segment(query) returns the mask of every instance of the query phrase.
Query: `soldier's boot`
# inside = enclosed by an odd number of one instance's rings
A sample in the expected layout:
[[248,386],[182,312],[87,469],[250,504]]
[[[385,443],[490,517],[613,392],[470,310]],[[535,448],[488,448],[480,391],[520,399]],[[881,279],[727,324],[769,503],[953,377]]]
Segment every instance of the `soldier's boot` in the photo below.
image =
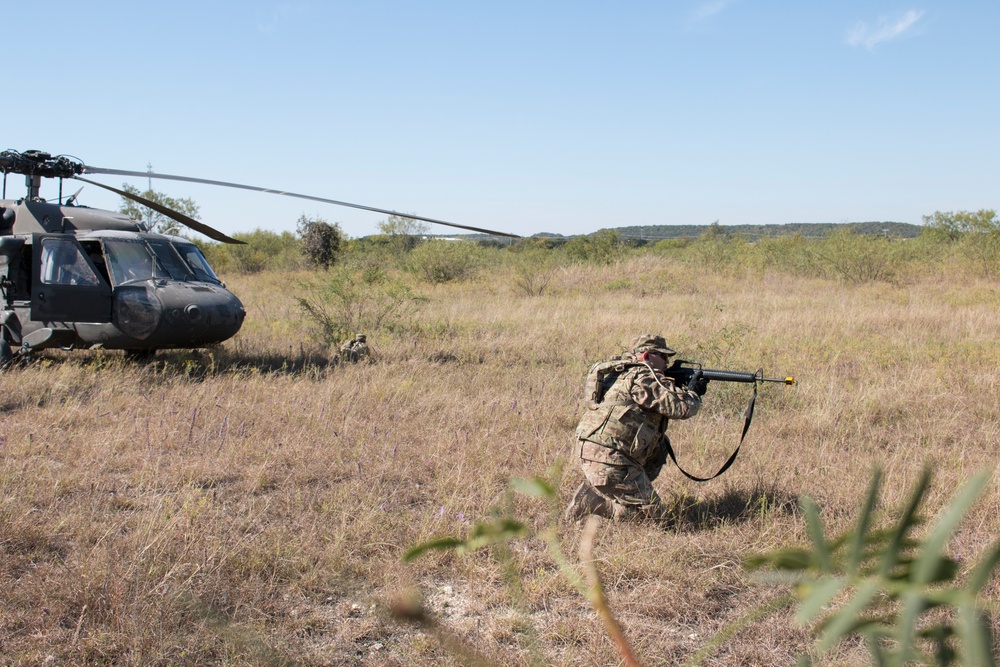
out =
[[614,503],[614,516],[615,520],[639,523],[646,522],[657,524],[661,524],[667,521],[666,511],[663,506],[659,504],[630,505]]
[[613,511],[607,500],[598,494],[588,482],[584,480],[574,494],[565,511],[564,518],[568,521],[575,522],[591,514],[609,518],[613,517]]

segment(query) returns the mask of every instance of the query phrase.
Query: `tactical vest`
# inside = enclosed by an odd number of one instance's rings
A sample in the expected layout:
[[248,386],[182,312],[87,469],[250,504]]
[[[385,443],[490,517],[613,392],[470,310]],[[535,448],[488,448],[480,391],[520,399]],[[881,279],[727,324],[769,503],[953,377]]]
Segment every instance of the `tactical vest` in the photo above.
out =
[[629,391],[634,376],[646,367],[645,363],[629,360],[614,359],[592,365],[586,380],[584,399],[588,407],[578,426],[576,434],[579,442],[581,459],[616,465],[625,465],[631,462],[643,465],[649,461],[660,458],[660,443],[667,420],[660,415],[642,409],[631,398]]

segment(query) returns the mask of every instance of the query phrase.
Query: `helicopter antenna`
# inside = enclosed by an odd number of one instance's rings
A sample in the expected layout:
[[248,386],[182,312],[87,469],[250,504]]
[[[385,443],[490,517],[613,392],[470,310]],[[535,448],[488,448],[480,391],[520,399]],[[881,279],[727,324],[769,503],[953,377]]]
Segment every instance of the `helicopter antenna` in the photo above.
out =
[[[152,193],[152,187],[151,180],[153,171],[151,162],[147,162],[147,192]],[[147,221],[146,225],[147,231],[152,229],[152,216],[153,210],[147,207]]]
[[85,187],[81,186],[75,193],[67,198],[63,205],[67,206],[76,205],[77,198]]

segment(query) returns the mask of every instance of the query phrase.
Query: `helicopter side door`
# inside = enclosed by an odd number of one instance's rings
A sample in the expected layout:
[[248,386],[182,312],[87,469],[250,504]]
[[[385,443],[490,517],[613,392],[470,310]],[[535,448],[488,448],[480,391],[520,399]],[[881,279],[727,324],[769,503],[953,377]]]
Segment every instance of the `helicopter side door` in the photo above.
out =
[[112,309],[112,289],[90,260],[86,252],[73,236],[64,234],[32,234],[32,268],[31,319],[36,321],[104,323],[111,321]]

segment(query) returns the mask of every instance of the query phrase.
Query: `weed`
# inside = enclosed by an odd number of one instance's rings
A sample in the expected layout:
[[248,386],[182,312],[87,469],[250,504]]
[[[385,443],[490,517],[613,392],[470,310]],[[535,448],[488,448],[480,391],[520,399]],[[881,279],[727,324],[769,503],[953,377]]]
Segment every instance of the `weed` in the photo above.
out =
[[[793,584],[799,604],[796,620],[816,625],[819,635],[817,650],[823,654],[855,633],[864,637],[874,665],[994,665],[996,659],[987,612],[977,601],[1000,560],[1000,542],[995,543],[971,569],[964,583],[959,576],[962,563],[945,553],[948,540],[985,486],[987,474],[976,475],[941,513],[923,540],[913,536],[914,529],[925,521],[919,512],[928,490],[930,471],[925,471],[893,527],[878,528],[875,515],[882,475],[875,471],[854,529],[832,539],[826,538],[816,503],[808,498],[802,503],[812,543],[810,549],[783,549],[747,560],[750,570],[768,570],[770,580]],[[807,656],[801,664],[812,664]]]

